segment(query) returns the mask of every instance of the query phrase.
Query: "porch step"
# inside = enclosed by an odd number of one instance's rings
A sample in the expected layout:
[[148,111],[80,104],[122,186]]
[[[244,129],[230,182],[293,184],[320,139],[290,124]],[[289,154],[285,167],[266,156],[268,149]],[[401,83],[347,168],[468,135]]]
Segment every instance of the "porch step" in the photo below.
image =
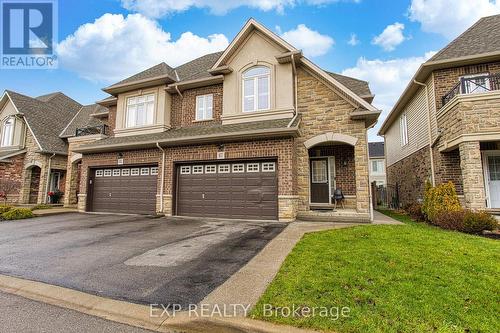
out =
[[361,214],[356,212],[352,213],[348,212],[330,211],[312,211],[308,212],[299,212],[297,216],[297,220],[301,221],[318,222],[325,222],[348,223],[370,223],[370,216],[367,214]]

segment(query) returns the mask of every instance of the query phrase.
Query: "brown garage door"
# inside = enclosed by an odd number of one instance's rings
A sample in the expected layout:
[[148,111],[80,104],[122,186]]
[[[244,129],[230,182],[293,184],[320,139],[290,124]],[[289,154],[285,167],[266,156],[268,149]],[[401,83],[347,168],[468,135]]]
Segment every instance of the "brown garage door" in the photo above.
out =
[[89,210],[99,212],[111,212],[141,214],[154,214],[156,211],[156,198],[158,170],[157,166],[136,166],[134,167],[112,168],[101,168],[92,170],[91,199],[91,206]]
[[242,219],[261,219],[272,220],[277,219],[278,212],[277,193],[277,165],[275,161],[245,162],[233,162],[181,165],[177,166],[177,215],[209,217],[216,217]]

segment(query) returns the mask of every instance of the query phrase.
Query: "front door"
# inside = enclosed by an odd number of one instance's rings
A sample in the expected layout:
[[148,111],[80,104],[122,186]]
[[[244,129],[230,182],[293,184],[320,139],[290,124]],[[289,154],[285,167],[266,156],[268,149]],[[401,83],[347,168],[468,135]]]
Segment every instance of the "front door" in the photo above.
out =
[[500,153],[493,155],[487,155],[486,157],[488,170],[487,175],[487,184],[489,192],[489,196],[490,200],[489,204],[489,208],[500,208]]
[[316,159],[310,159],[311,180],[311,203],[330,203],[330,197],[328,163],[328,158],[320,158]]

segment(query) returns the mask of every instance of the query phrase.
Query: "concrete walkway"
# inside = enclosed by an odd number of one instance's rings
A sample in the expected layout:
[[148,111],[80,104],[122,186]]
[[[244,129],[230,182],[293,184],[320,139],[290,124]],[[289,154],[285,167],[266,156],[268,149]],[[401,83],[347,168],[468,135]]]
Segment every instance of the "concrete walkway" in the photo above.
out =
[[373,224],[382,224],[399,225],[403,224],[403,223],[392,218],[388,216],[377,211],[374,211],[374,219]]
[[61,214],[72,213],[78,212],[78,210],[74,208],[70,208],[56,207],[58,208],[43,209],[35,210],[34,209],[33,214],[38,217],[43,216],[57,215]]

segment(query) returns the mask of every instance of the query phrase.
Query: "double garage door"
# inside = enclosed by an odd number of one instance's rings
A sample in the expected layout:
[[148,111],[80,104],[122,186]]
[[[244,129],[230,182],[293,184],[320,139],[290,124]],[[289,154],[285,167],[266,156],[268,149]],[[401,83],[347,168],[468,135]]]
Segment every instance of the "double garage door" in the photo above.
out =
[[158,170],[158,166],[138,166],[136,167],[108,168],[96,169],[92,170],[91,191],[91,205],[90,210],[98,212],[110,212],[140,214],[155,214],[156,210],[156,201]]
[[207,217],[216,217],[240,219],[254,219],[275,220],[278,216],[277,187],[277,165],[275,161],[237,161],[239,162],[207,163],[179,165],[177,169],[177,182],[176,211],[177,215]]

